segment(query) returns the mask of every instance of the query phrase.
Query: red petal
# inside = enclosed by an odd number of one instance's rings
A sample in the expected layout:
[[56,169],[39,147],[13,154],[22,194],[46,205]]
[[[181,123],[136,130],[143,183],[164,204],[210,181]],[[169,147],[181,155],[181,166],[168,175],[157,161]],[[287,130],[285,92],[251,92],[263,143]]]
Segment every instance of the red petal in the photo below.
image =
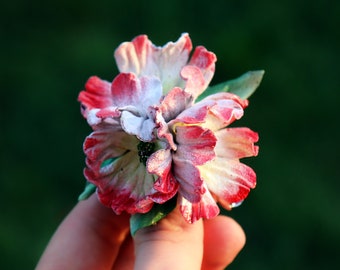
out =
[[148,63],[148,59],[149,55],[152,51],[152,43],[148,39],[147,35],[141,35],[134,38],[132,42],[125,42],[120,45],[115,51],[114,56],[118,66],[120,72],[130,73],[131,72],[138,76]]
[[130,72],[135,74],[138,76],[156,76],[162,81],[163,89],[163,93],[168,93],[174,86],[181,86],[183,82],[180,76],[180,71],[187,63],[192,46],[192,44],[188,34],[184,34],[175,42],[169,42],[162,47],[158,47],[152,44],[150,40],[144,35],[136,37],[132,42],[125,42],[120,45],[115,52],[115,58],[120,72]]
[[219,100],[215,94],[211,98],[207,98],[199,102],[198,103],[182,112],[176,119],[170,122],[170,125],[176,126],[176,123],[193,124],[199,124],[214,131],[218,130],[231,124],[235,120],[241,118],[243,114],[243,104],[238,103],[237,101],[232,98],[223,98],[228,96],[221,95]]
[[[153,203],[152,197],[159,193],[153,188],[155,177],[147,172],[144,165],[139,161],[137,153],[131,151],[111,163],[105,166],[100,168],[100,170],[95,170],[89,167],[84,170],[84,174],[88,181],[97,186],[98,195],[102,203],[110,207],[118,214],[125,211],[131,214],[148,212],[151,208]],[[162,194],[158,194],[157,199],[161,200]],[[164,195],[167,199],[167,194]]]
[[175,87],[166,95],[161,103],[160,108],[163,117],[165,121],[169,121],[174,118],[192,104],[193,99],[192,95],[178,87]]
[[176,135],[177,149],[173,158],[191,161],[195,165],[201,165],[215,157],[214,148],[216,144],[216,138],[212,131],[203,128],[199,126],[178,126],[175,131]]
[[85,139],[83,147],[87,158],[86,157],[87,166],[88,166],[95,170],[99,170],[103,162],[108,159],[118,157],[122,155],[126,152],[132,149],[137,149],[138,140],[133,136],[131,136],[122,131],[118,131],[113,128],[109,128],[101,130],[95,131],[92,133]]
[[171,171],[172,167],[172,157],[170,151],[171,150],[161,149],[154,153],[148,158],[147,163],[147,169],[149,173],[157,175],[159,177],[155,183],[154,188],[161,193],[165,193],[169,194],[169,199],[175,195],[178,189],[178,183]]
[[198,169],[189,161],[183,159],[179,159],[175,157],[173,159],[173,165],[174,175],[180,185],[179,189],[179,193],[183,195],[186,199],[193,203],[196,203],[200,201],[205,190],[203,187],[204,182],[201,177]]
[[103,108],[111,105],[112,103],[111,90],[111,85],[109,82],[102,80],[99,78],[95,76],[89,78],[85,86],[85,90],[80,92],[79,96],[78,97],[78,101],[80,101],[85,108],[82,109],[85,110],[81,113],[86,117],[87,115],[88,110],[90,110],[94,108]]
[[181,71],[181,75],[184,80],[186,81],[185,90],[187,92],[191,94],[194,98],[195,99],[204,91],[207,85],[206,84],[202,73],[200,69],[194,66],[185,66]]
[[131,73],[120,73],[114,80],[112,83],[112,88],[111,88],[113,99],[113,105],[120,107],[129,106],[133,106],[142,109],[138,111],[141,113],[144,112],[146,115],[146,111],[149,106],[159,103],[162,93],[162,89],[161,84],[159,80],[153,77],[145,77],[137,78],[137,76]]
[[257,156],[259,150],[259,146],[253,144],[258,141],[258,134],[248,128],[225,128],[214,133],[217,138],[217,144],[215,149],[216,155],[222,157],[232,159],[238,159],[246,157]]
[[185,220],[189,223],[193,223],[201,218],[210,219],[215,217],[220,213],[219,208],[214,200],[211,195],[209,191],[206,191],[202,197],[201,201],[197,203],[192,203],[188,200],[181,196],[179,198],[180,210]]
[[205,48],[203,46],[200,46],[196,47],[194,52],[189,63],[189,65],[191,65],[195,66],[199,68],[204,78],[204,82],[203,91],[208,86],[214,74],[215,70],[215,63],[217,59],[215,54],[209,51]]
[[218,200],[224,202],[224,207],[228,204],[231,208],[231,204],[240,202],[246,198],[250,190],[256,186],[256,174],[251,168],[246,165],[241,163],[237,160],[231,160],[217,157],[213,160],[199,167],[201,175],[208,187],[210,191],[218,197]]

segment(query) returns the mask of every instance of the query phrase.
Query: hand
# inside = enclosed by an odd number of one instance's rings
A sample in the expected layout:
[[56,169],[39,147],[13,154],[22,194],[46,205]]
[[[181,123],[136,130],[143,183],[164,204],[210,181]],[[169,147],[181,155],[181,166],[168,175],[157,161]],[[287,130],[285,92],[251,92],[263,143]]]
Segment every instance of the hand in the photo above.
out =
[[88,200],[79,202],[58,228],[43,254],[37,266],[36,270],[67,269],[83,270],[132,269],[177,269],[194,270],[202,269],[206,270],[223,269],[232,262],[245,243],[245,236],[241,227],[231,218],[224,216],[219,216],[210,220],[198,221],[193,224],[186,223],[177,208],[156,225],[139,230],[133,239],[130,235],[129,226],[129,214],[115,215],[112,210],[101,205],[95,196],[91,196]]

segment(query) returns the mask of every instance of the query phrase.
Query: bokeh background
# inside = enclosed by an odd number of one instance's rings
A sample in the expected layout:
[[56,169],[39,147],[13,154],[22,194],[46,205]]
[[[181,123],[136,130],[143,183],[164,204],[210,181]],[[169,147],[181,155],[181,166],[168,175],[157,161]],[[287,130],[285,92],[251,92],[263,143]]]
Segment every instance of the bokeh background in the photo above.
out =
[[90,130],[80,113],[77,96],[89,76],[96,75],[111,81],[117,72],[112,53],[121,42],[130,40],[138,34],[146,34],[158,46],[177,39],[182,32],[189,32],[194,45],[203,45],[217,54],[218,60],[213,84],[234,78],[249,70],[265,69],[266,73],[260,88],[251,98],[245,116],[238,124],[250,127],[260,133],[260,156],[245,161],[257,171],[258,185],[242,206],[228,213],[240,222],[247,235],[247,245],[229,269],[335,269],[340,266],[339,259],[340,228],[339,111],[340,94],[339,49],[340,1],[316,0],[305,1],[293,0],[277,1],[263,0],[161,1],[157,0],[145,1],[70,1],[66,0],[38,1],[13,0],[1,3],[1,32],[0,53],[1,57],[0,156],[0,269],[33,269],[47,242],[59,223],[76,202],[85,182],[82,173],[84,162],[81,143]]

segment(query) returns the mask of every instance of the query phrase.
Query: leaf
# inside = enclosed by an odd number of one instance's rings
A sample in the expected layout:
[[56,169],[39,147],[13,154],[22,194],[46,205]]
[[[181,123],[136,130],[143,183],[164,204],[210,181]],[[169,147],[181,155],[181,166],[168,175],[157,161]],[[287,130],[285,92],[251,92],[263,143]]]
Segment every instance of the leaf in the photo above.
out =
[[255,91],[259,85],[261,81],[264,74],[263,69],[258,71],[250,71],[246,73],[235,79],[230,80],[213,86],[208,87],[198,98],[197,101],[199,101],[208,96],[214,94],[221,92],[230,92],[235,94],[243,99],[249,98]]
[[87,182],[84,190],[79,196],[78,199],[79,201],[84,200],[85,200],[91,196],[95,191],[96,190],[96,186],[94,184]]
[[176,206],[177,198],[176,200],[176,197],[168,201],[163,204],[154,204],[153,208],[148,212],[144,214],[135,214],[131,216],[130,221],[130,227],[131,235],[134,236],[135,234],[139,229],[154,225],[172,211]]

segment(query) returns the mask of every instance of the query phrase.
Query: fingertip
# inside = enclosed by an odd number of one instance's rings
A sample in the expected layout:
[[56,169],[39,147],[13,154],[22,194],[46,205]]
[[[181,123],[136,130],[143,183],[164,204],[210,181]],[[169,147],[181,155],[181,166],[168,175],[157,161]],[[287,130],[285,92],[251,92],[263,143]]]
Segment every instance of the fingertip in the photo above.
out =
[[221,269],[225,267],[231,263],[244,246],[246,241],[246,237],[244,231],[240,225],[233,219],[229,217],[225,216],[219,216],[213,219],[204,221],[204,244],[203,269]]
[[135,243],[136,265],[138,265],[138,269],[176,269],[180,270],[195,269],[200,269],[203,255],[203,224],[201,220],[198,221],[193,224],[186,223],[183,218],[178,209],[176,209],[157,224],[153,226],[142,229],[137,232],[134,237]]

